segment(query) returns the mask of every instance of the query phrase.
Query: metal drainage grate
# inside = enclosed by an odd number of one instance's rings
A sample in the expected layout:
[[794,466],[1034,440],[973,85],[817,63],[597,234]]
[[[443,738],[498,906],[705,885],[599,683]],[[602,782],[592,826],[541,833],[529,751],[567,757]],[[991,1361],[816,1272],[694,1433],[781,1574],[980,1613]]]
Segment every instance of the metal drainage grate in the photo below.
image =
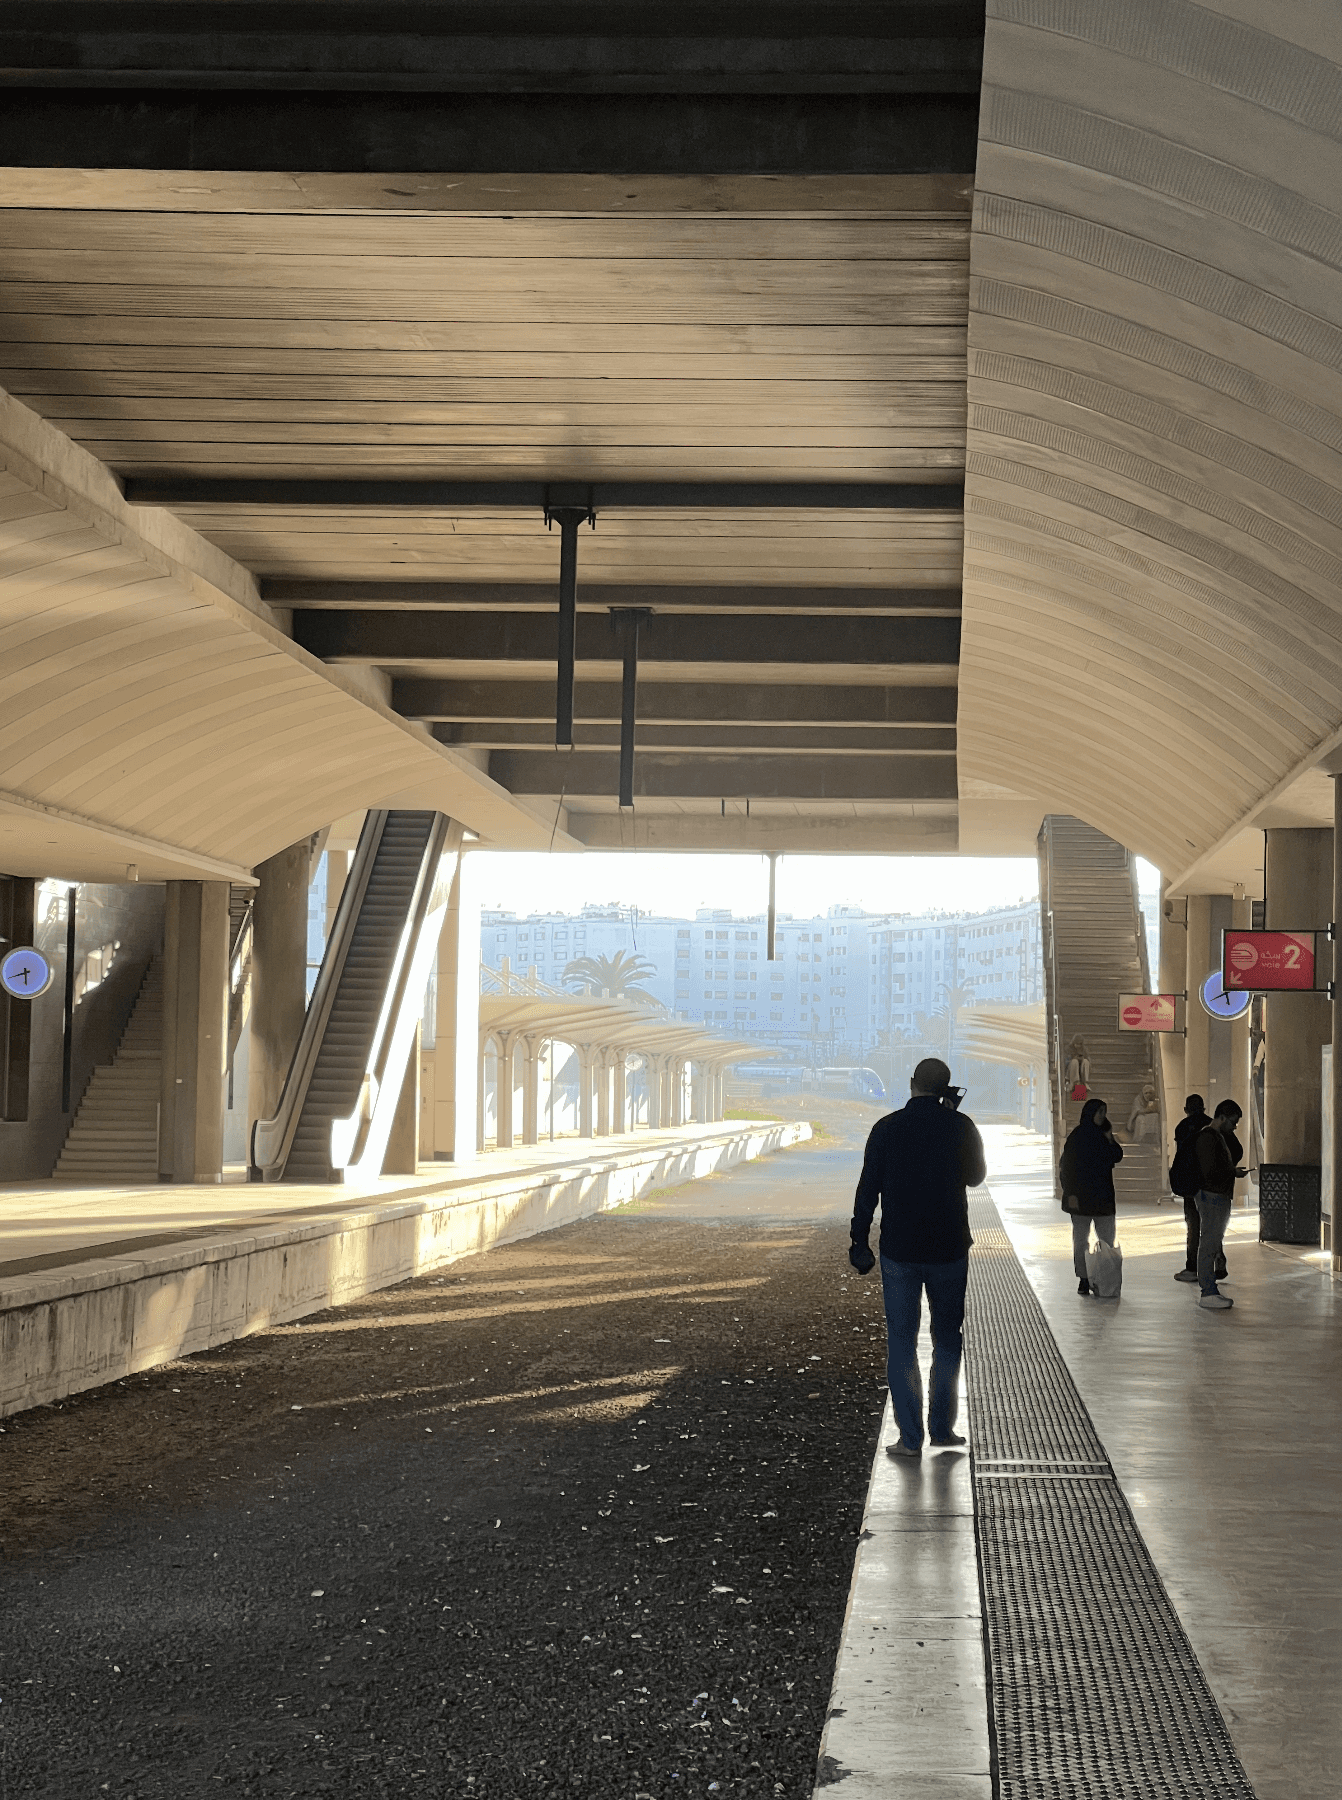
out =
[[971,1259],[966,1341],[973,1480],[997,1773],[996,1793],[1006,1800],[1254,1800],[1225,1724],[1034,1294],[990,1201],[976,1195],[970,1212],[976,1247]]

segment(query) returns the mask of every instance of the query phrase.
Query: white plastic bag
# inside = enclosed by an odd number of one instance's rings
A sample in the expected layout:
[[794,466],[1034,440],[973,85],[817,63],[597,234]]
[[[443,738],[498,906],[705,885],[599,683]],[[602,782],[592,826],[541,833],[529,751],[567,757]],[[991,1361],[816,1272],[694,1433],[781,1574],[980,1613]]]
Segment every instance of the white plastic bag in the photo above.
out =
[[1120,1297],[1122,1282],[1122,1249],[1116,1244],[1111,1246],[1102,1241],[1086,1251],[1087,1278],[1092,1291],[1097,1297],[1107,1299]]

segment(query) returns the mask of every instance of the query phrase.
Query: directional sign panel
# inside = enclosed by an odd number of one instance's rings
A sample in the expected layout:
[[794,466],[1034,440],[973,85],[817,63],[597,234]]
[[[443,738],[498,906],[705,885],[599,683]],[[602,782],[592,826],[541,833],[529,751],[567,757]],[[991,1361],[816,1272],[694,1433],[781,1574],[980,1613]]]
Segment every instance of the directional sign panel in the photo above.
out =
[[1223,934],[1223,978],[1226,991],[1274,992],[1279,991],[1309,991],[1315,988],[1315,933],[1311,931],[1296,932],[1274,931],[1226,930]]
[[1175,1030],[1175,1008],[1176,996],[1172,994],[1119,994],[1118,1027],[1120,1031],[1150,1031],[1171,1032]]
[[32,999],[45,992],[53,980],[54,970],[43,955],[31,947],[19,947],[9,951],[0,962],[0,987],[15,998]]

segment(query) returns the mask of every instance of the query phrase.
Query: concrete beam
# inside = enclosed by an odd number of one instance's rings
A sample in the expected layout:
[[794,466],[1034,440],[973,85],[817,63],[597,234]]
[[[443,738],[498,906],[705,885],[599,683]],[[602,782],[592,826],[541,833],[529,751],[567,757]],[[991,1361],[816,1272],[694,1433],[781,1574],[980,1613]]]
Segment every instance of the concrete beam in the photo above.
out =
[[[635,760],[634,793],[638,798],[689,798],[748,797],[755,799],[878,801],[954,800],[957,794],[956,760],[945,756],[830,756],[824,753],[799,757],[653,753],[640,753]],[[490,755],[490,776],[513,793],[539,795],[613,795],[618,791],[619,755],[580,750],[498,751]]]
[[[955,726],[957,715],[957,689],[953,686],[892,686],[777,683],[743,685],[734,682],[640,681],[637,698],[640,729],[647,725],[733,723],[741,725]],[[409,718],[430,721],[554,723],[554,681],[478,680],[402,677],[392,681],[392,708]],[[575,693],[576,719],[586,724],[619,724],[622,691],[618,682],[578,681]]]
[[[748,671],[764,665],[859,666],[869,670],[957,663],[961,628],[958,618],[820,618],[785,615],[688,617],[656,614],[644,623],[640,635],[640,670],[647,671],[659,664],[735,664]],[[557,663],[558,613],[387,613],[363,610],[307,610],[293,615],[294,638],[303,648],[328,661],[388,663],[462,662]],[[610,619],[582,618],[577,625],[578,660],[619,665],[619,648]]]
[[[659,726],[638,724],[637,752],[660,750],[699,753],[743,751],[760,755],[806,754],[843,755],[932,753],[955,756],[956,740],[954,728],[908,729],[897,727],[706,725]],[[554,726],[552,722],[531,724],[475,723],[443,723],[431,728],[436,740],[446,744],[500,750],[546,749],[554,746]],[[621,739],[618,725],[582,725],[579,746],[587,750],[618,750]]]
[[588,849],[755,854],[792,854],[953,855],[960,848],[955,806],[938,803],[908,805],[877,814],[847,811],[837,816],[804,816],[791,812],[762,813],[754,809],[747,818],[742,802],[728,801],[725,815],[683,811],[660,813],[640,808],[636,813],[567,811],[568,834]]
[[[960,613],[960,588],[880,588],[731,585],[659,585],[644,583],[584,583],[579,588],[578,611],[598,613],[613,607],[652,607],[657,613],[848,613],[861,614]],[[551,611],[557,602],[555,582],[441,582],[273,579],[261,583],[262,598],[271,606],[290,609],[499,610]]]

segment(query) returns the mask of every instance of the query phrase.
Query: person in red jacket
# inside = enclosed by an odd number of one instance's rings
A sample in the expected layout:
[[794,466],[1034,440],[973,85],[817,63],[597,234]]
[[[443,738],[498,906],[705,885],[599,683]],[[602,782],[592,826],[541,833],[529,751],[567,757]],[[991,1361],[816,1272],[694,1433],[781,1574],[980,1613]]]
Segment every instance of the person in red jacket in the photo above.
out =
[[917,1351],[923,1289],[928,1293],[934,1351],[926,1429],[934,1447],[954,1446],[966,1441],[955,1430],[969,1248],[973,1242],[968,1221],[967,1189],[984,1181],[986,1166],[981,1138],[972,1120],[957,1110],[962,1091],[951,1086],[950,1069],[940,1059],[920,1061],[912,1076],[909,1103],[878,1121],[869,1136],[851,1224],[850,1263],[862,1274],[875,1265],[868,1239],[878,1199],[881,1207],[880,1257],[888,1340],[888,1381],[900,1436],[892,1455],[919,1457],[924,1439],[923,1390]]

